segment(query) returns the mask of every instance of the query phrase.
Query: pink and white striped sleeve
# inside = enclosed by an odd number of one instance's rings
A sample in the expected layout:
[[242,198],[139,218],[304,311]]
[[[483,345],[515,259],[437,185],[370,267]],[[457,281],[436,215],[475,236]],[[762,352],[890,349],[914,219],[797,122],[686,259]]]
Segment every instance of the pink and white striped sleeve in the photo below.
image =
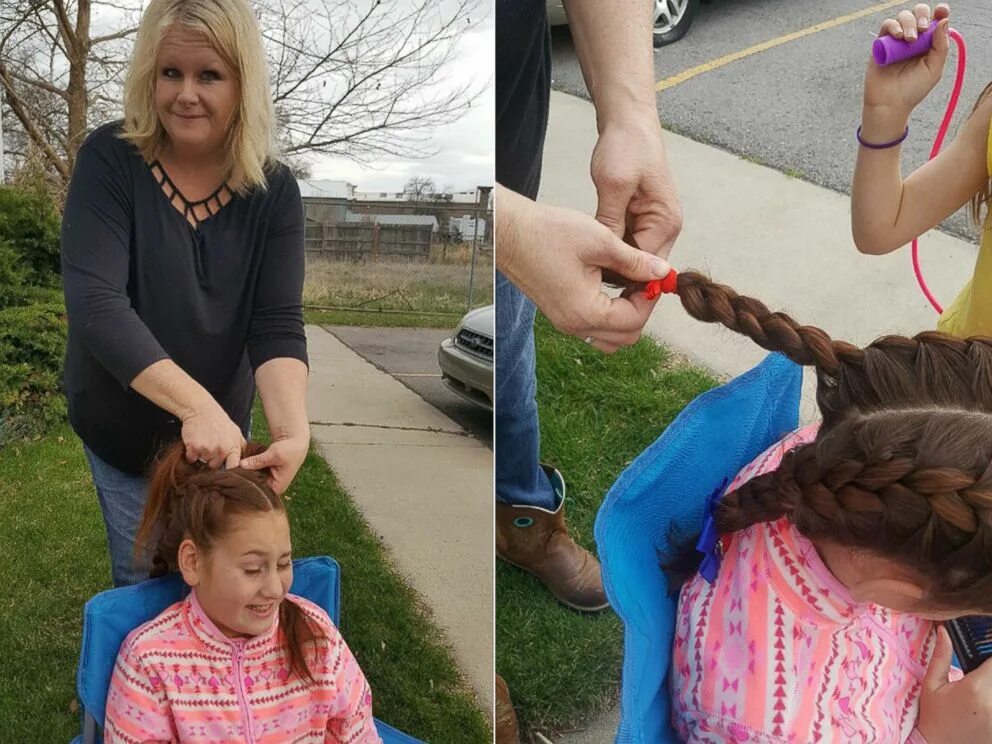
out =
[[146,666],[131,644],[125,641],[117,658],[107,698],[104,729],[104,744],[144,744],[148,742],[178,742],[178,737],[163,686],[158,676]]
[[325,738],[325,744],[381,744],[382,740],[378,734],[373,719],[371,691],[367,681],[353,654],[334,628],[329,636],[328,653],[339,656],[338,673],[335,685],[338,694],[333,699],[337,704],[331,714]]

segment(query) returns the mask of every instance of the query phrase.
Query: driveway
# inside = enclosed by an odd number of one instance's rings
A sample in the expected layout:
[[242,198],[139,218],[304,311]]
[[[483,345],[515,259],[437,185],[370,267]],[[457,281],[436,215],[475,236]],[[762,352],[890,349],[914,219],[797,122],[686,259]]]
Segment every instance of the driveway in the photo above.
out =
[[325,326],[326,330],[333,334],[342,342],[365,359],[401,382],[454,421],[492,450],[492,414],[478,408],[449,390],[442,382],[437,360],[437,350],[441,341],[450,335],[450,331],[437,329],[384,328],[343,326]]

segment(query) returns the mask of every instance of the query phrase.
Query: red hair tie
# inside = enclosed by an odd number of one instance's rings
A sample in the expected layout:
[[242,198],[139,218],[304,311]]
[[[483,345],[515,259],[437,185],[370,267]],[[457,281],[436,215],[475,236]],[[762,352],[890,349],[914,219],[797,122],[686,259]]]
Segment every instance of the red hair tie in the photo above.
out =
[[663,293],[675,293],[677,290],[677,273],[675,269],[671,269],[664,278],[650,281],[646,285],[644,292],[646,299],[653,300]]

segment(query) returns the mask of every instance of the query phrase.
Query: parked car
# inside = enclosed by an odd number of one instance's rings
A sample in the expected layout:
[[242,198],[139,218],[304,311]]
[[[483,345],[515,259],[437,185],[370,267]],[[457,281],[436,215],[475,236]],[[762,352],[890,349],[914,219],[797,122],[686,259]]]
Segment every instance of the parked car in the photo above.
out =
[[[698,10],[700,0],[648,0],[652,3],[654,16],[654,47],[658,48],[681,39],[689,29]],[[552,26],[567,25],[568,21],[564,10],[562,0],[548,0],[547,7],[549,20]]]
[[452,391],[473,403],[489,411],[493,409],[494,341],[495,311],[494,304],[469,311],[461,320],[450,337],[441,342],[438,352],[438,359],[442,374],[442,380]]

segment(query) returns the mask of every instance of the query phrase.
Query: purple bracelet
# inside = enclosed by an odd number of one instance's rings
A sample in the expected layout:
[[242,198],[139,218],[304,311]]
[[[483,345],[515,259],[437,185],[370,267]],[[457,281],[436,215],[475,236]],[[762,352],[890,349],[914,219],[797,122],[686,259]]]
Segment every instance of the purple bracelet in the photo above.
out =
[[859,125],[856,132],[856,137],[859,143],[866,148],[879,150],[882,149],[887,149],[899,145],[908,137],[909,127],[907,126],[903,134],[898,138],[889,142],[881,144],[876,144],[870,143],[864,140],[861,135],[862,127]]

